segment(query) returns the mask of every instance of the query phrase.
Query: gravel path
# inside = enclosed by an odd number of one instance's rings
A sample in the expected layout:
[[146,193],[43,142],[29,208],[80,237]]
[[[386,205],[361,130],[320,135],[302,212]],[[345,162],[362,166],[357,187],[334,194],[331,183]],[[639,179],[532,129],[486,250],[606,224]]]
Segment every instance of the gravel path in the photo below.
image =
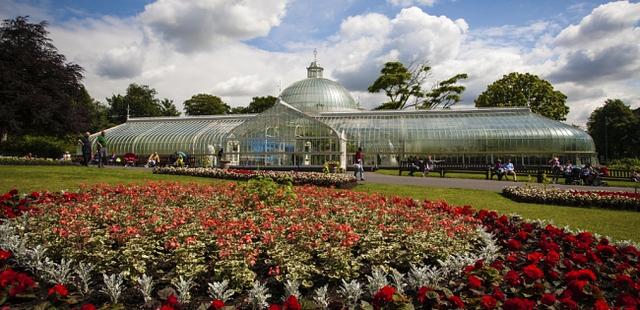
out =
[[[435,187],[473,189],[501,192],[504,187],[516,185],[521,186],[528,184],[534,186],[544,186],[544,184],[507,181],[468,179],[429,177],[393,176],[369,172],[365,174],[365,181],[359,182],[386,184],[409,185],[414,185]],[[546,186],[551,186],[566,189],[575,189],[589,191],[617,191],[632,192],[636,191],[640,192],[639,188],[619,187],[597,187],[573,185],[555,184],[546,184]]]

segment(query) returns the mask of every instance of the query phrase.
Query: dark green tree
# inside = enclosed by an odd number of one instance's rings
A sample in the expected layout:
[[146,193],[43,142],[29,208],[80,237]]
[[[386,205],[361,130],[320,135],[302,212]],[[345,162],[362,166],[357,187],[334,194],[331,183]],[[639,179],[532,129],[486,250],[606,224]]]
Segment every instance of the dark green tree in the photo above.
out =
[[193,96],[184,102],[185,115],[212,115],[229,114],[231,110],[230,106],[223,102],[219,97],[207,94],[198,94]]
[[146,85],[140,85],[133,83],[128,86],[125,96],[118,94],[106,99],[110,107],[109,112],[110,117],[118,124],[123,123],[126,121],[128,115],[132,117],[144,117],[163,116],[164,111],[159,99],[156,98],[157,92],[156,90]]
[[273,96],[265,96],[263,97],[253,97],[251,103],[246,107],[235,107],[231,110],[230,114],[255,114],[263,112],[270,108],[277,102],[277,98]]
[[590,116],[587,125],[588,131],[594,140],[597,151],[606,162],[612,159],[617,159],[625,157],[635,157],[640,155],[640,121],[630,108],[619,99],[606,99],[604,106],[598,108],[593,111]]
[[90,110],[82,103],[83,87],[81,83],[83,70],[79,65],[68,62],[64,55],[60,54],[48,36],[46,21],[35,24],[29,22],[28,17],[19,17],[9,20],[4,20],[0,29],[0,137],[3,141],[9,134],[16,135],[30,134],[63,136],[67,134],[87,130],[90,124]]
[[162,113],[161,111],[162,116],[180,116],[181,113],[178,111],[172,100],[165,98],[160,102]]
[[90,122],[88,128],[84,129],[90,132],[97,132],[104,129],[112,127],[115,125],[109,117],[109,108],[105,105],[96,100],[90,96],[86,89],[83,87],[81,91],[81,95],[77,103],[78,104],[83,105],[88,109],[90,117],[89,116]]
[[424,97],[420,87],[430,74],[431,67],[424,64],[410,66],[410,68],[406,68],[401,62],[387,62],[381,70],[381,75],[374,81],[372,85],[368,87],[368,91],[372,93],[383,91],[389,99],[389,101],[376,108],[377,110],[384,109],[403,109],[409,106],[408,102],[410,98],[414,97],[414,102],[413,107],[419,98]]
[[439,82],[435,88],[424,94],[424,99],[419,107],[422,109],[434,109],[438,108],[447,109],[459,102],[462,98],[462,94],[466,88],[462,85],[459,85],[458,82],[463,79],[467,79],[468,75],[464,73],[458,74],[444,81]]
[[488,86],[486,91],[479,95],[475,102],[476,107],[530,107],[532,111],[549,118],[557,120],[565,120],[566,116],[569,112],[569,108],[566,104],[567,96],[561,92],[554,89],[551,83],[538,77],[538,76],[527,73],[512,72]]

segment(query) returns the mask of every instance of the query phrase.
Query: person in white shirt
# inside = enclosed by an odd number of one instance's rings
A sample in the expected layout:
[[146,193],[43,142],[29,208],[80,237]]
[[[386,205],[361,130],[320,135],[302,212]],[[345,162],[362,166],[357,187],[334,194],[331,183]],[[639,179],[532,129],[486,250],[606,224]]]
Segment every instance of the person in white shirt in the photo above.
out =
[[504,164],[503,167],[505,171],[505,179],[506,179],[508,175],[513,175],[514,179],[514,182],[517,182],[517,178],[514,166],[511,161],[511,159],[509,159],[508,158],[507,163]]

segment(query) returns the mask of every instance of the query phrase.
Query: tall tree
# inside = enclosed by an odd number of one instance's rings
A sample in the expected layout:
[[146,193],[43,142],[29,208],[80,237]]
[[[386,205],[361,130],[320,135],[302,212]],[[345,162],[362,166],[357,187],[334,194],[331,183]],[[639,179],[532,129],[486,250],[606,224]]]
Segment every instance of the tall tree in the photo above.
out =
[[457,83],[461,80],[469,78],[467,74],[464,73],[458,74],[444,81],[439,82],[432,90],[424,94],[425,98],[419,108],[424,109],[434,109],[438,108],[447,109],[459,102],[462,98],[461,96],[466,87]]
[[424,97],[420,87],[428,77],[432,68],[424,64],[416,65],[411,65],[408,69],[400,62],[387,62],[381,70],[381,75],[374,81],[372,85],[368,87],[368,91],[372,93],[383,91],[390,101],[375,109],[403,109],[407,107],[410,98],[414,97],[414,106],[419,98]]
[[640,121],[630,108],[619,99],[606,99],[604,106],[598,108],[593,111],[590,116],[587,125],[588,131],[593,138],[598,153],[607,161],[624,157],[634,157],[640,155]]
[[569,112],[569,108],[566,104],[567,96],[561,92],[554,89],[551,83],[538,77],[538,76],[527,73],[513,72],[490,84],[484,92],[479,95],[475,102],[476,107],[509,107],[528,106],[534,112],[552,119],[559,120],[565,120],[566,116]]
[[235,107],[231,110],[230,114],[255,114],[263,112],[271,107],[277,102],[277,98],[273,96],[265,96],[263,97],[253,97],[251,103],[246,107]]
[[133,117],[144,117],[163,116],[164,111],[159,99],[156,98],[157,92],[156,90],[146,85],[140,85],[133,83],[128,86],[125,96],[118,94],[106,99],[110,107],[109,112],[112,119],[118,124],[126,122],[127,115]]
[[198,94],[193,96],[184,102],[185,115],[210,115],[229,114],[231,110],[230,106],[223,102],[219,97],[207,94]]
[[161,108],[161,115],[164,116],[180,116],[181,113],[178,111],[172,100],[165,98],[160,102]]
[[18,17],[11,20],[4,20],[0,29],[0,137],[5,138],[9,134],[20,135],[24,134],[51,135],[62,136],[69,133],[84,131],[90,125],[89,112],[86,105],[80,104],[83,95],[82,74],[83,69],[76,64],[68,62],[64,55],[60,54],[48,36],[46,21],[36,24],[29,22],[28,17]]

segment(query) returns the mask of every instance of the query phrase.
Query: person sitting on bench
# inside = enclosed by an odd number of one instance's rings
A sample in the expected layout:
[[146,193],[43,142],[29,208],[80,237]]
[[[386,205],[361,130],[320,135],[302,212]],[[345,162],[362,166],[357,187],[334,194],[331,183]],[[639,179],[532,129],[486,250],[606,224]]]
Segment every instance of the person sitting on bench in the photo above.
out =
[[493,174],[497,176],[498,181],[500,181],[504,175],[505,173],[503,166],[502,168],[502,163],[500,159],[498,159],[495,164],[493,168]]
[[508,175],[513,175],[514,179],[514,182],[517,182],[517,178],[514,166],[511,161],[511,159],[508,159],[506,164],[505,164],[501,167],[504,169],[505,173],[505,178],[506,180]]

